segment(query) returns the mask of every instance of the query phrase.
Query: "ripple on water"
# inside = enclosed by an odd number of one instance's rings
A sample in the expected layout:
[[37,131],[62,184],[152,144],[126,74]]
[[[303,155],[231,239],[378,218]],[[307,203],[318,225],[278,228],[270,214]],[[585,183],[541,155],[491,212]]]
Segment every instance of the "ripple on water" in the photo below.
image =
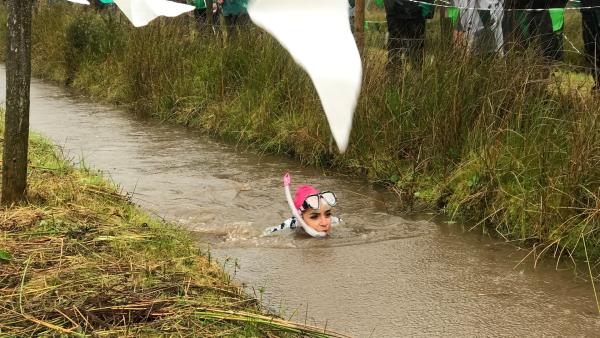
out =
[[266,228],[251,222],[235,222],[217,225],[213,222],[195,222],[191,220],[184,221],[186,228],[201,235],[203,239],[208,241],[217,248],[263,247],[288,249],[320,247],[318,248],[348,246],[424,236],[436,231],[437,227],[434,223],[425,221],[410,221],[397,216],[378,214],[371,216],[371,221],[367,224],[364,220],[349,214],[341,224],[334,226],[333,230],[327,238],[321,239],[310,237],[300,230],[285,230],[267,235],[263,234]]

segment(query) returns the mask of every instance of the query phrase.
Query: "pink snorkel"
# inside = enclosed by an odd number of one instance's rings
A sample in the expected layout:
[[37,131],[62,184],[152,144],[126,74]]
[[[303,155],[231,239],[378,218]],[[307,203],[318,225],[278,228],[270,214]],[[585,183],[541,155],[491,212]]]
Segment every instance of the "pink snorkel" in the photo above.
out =
[[303,220],[298,210],[295,206],[291,194],[290,189],[291,181],[291,177],[289,173],[287,173],[283,176],[283,180],[286,197],[289,206],[291,210],[293,215],[306,233],[313,237],[323,237],[327,236],[327,232],[321,232],[317,231],[306,224]]

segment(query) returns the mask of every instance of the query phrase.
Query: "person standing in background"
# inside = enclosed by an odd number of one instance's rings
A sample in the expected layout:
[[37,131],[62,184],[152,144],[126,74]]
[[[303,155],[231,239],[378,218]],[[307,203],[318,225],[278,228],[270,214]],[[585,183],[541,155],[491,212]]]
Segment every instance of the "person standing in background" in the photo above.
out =
[[[554,29],[553,15],[558,18],[561,14],[555,11],[563,9],[569,0],[511,0],[511,8],[518,9],[513,13],[510,31],[512,32],[517,43],[525,47],[533,45],[540,49],[542,56],[548,61],[559,60],[562,58],[563,40],[562,27],[558,22],[559,29]],[[522,8],[524,11],[517,11]]]
[[205,0],[188,0],[187,3],[195,7],[193,14],[197,27],[198,31],[203,31],[207,26],[207,5]]
[[221,4],[221,8],[227,30],[230,36],[234,33],[236,29],[240,27],[249,25],[250,21],[249,16],[247,12],[247,8],[248,0],[217,0]]
[[[433,17],[433,7],[425,8],[421,4],[404,0],[384,0],[388,32],[387,48],[388,54],[388,70],[391,75],[397,74],[401,68],[403,56],[408,56],[416,67],[420,67],[423,62],[426,31],[426,19]],[[432,2],[431,0],[425,2]]]
[[542,52],[542,54],[548,61],[557,60],[562,56],[562,35],[556,35],[554,32],[551,15],[548,9],[553,8],[564,8],[569,0],[530,0],[529,8],[537,9],[542,8],[547,9],[543,11],[528,11],[529,34],[531,39],[537,43]]
[[582,20],[582,31],[586,56],[592,67],[592,72],[595,84],[592,91],[596,94],[600,93],[600,7],[586,9],[585,7],[591,7],[600,6],[600,3],[596,0],[582,0],[581,2],[582,10],[581,8]]
[[469,50],[476,53],[492,54],[497,53],[502,57],[504,54],[504,37],[503,30],[504,0],[455,0],[453,5],[460,8],[456,38],[457,42],[466,44]]

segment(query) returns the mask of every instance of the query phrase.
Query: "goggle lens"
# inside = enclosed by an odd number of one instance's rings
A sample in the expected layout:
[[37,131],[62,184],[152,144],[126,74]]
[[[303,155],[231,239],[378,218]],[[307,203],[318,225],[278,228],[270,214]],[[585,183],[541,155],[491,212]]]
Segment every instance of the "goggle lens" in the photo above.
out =
[[335,206],[337,202],[335,194],[332,192],[324,192],[320,194],[323,199],[331,206]]
[[320,199],[323,198],[328,205],[332,207],[336,205],[337,201],[335,194],[332,192],[324,192],[317,194],[308,196],[305,200],[303,204],[304,209],[312,208],[313,209],[319,209],[320,207]]
[[308,208],[317,209],[319,209],[319,196],[317,195],[310,195],[312,196],[309,196],[305,199],[305,203]]

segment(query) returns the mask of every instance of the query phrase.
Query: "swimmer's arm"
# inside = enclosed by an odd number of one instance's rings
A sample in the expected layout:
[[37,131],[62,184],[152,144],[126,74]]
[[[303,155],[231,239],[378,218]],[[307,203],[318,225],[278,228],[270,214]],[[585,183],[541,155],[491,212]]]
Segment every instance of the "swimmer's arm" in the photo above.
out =
[[279,225],[278,226],[269,228],[265,230],[265,234],[268,234],[286,229],[295,229],[297,226],[296,221],[297,220],[293,217],[286,220]]
[[331,216],[331,225],[334,226],[338,225],[339,224],[344,221],[342,219],[334,216]]

